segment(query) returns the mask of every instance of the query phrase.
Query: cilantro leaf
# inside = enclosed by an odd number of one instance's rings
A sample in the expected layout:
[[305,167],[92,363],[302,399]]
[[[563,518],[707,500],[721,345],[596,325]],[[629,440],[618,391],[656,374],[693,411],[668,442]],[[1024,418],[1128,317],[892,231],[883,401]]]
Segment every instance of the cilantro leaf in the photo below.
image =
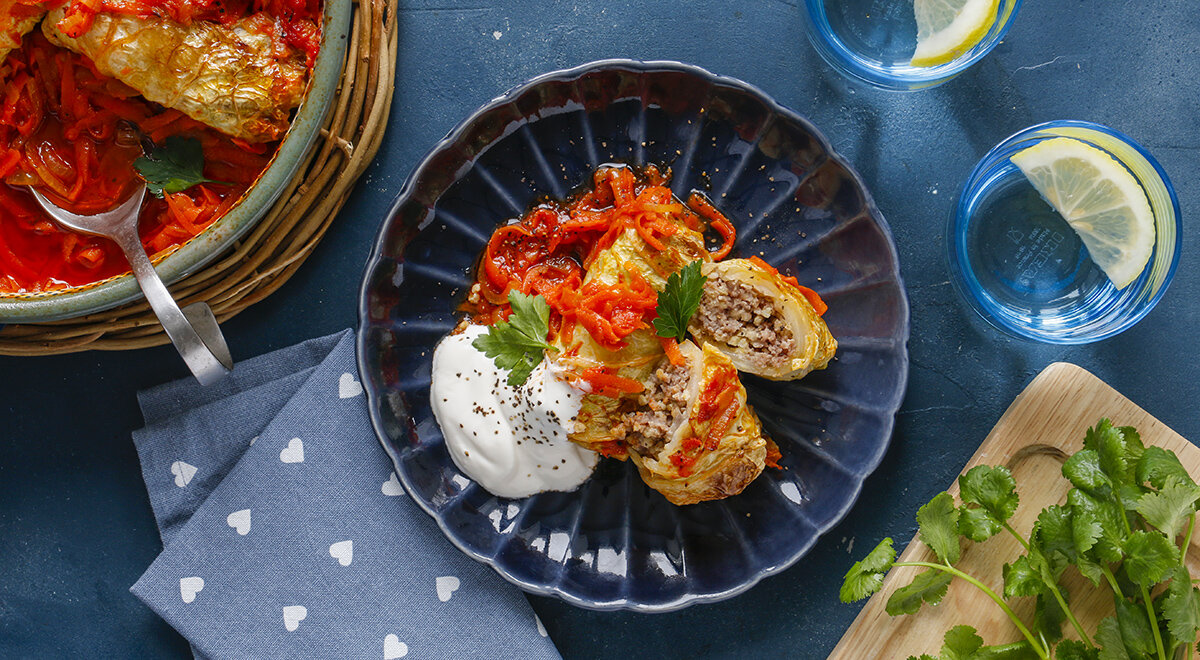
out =
[[1112,491],[1112,483],[1100,467],[1099,453],[1091,449],[1084,449],[1077,452],[1066,461],[1062,468],[1062,474],[1076,487],[1098,497],[1105,497]]
[[1185,522],[1195,513],[1197,500],[1200,499],[1200,486],[1193,484],[1186,484],[1171,476],[1163,488],[1159,491],[1147,493],[1141,496],[1136,505],[1137,512],[1151,525],[1163,533],[1167,539],[1174,540],[1182,529]]
[[1085,448],[1098,452],[1100,468],[1115,485],[1134,484],[1136,477],[1136,467],[1144,450],[1140,437],[1131,427],[1114,428],[1109,419],[1102,419],[1097,425],[1087,431],[1084,442]]
[[1168,480],[1173,478],[1185,484],[1194,484],[1194,482],[1175,454],[1171,451],[1154,446],[1145,449],[1137,466],[1137,479],[1139,483],[1148,482],[1158,489],[1164,488]]
[[1105,617],[1098,625],[1095,635],[1095,642],[1100,648],[1098,656],[1100,660],[1130,660],[1130,655],[1126,649],[1119,625],[1114,617]]
[[1126,574],[1133,583],[1142,587],[1151,587],[1164,580],[1171,570],[1179,561],[1178,548],[1162,534],[1138,530],[1131,533],[1123,544],[1126,557],[1123,567]]
[[980,542],[987,540],[1002,530],[1002,526],[985,510],[981,508],[973,508],[961,507],[958,525],[959,533],[973,541]]
[[[1034,619],[1034,632],[1042,637],[1046,642],[1053,643],[1062,639],[1062,626],[1066,619],[1066,613],[1055,598],[1046,592],[1037,595]],[[1066,589],[1060,586],[1060,590],[1066,598]]]
[[1076,640],[1062,640],[1055,648],[1055,660],[1098,660],[1096,649],[1089,649],[1082,641]]
[[145,155],[134,160],[134,166],[145,181],[149,192],[160,198],[166,193],[178,193],[201,183],[222,183],[205,178],[203,174],[204,164],[203,152],[200,142],[194,138],[174,135],[166,138],[161,146],[151,144]]
[[1070,509],[1059,505],[1050,505],[1043,509],[1037,520],[1035,538],[1043,553],[1047,555],[1057,553],[1072,563],[1078,555],[1074,533],[1073,517]]
[[1172,569],[1171,578],[1166,597],[1162,603],[1162,610],[1170,634],[1176,642],[1188,644],[1195,639],[1196,633],[1200,628],[1200,591],[1192,587],[1188,570],[1181,565],[1177,565]]
[[978,465],[959,477],[960,493],[964,503],[977,504],[999,523],[1004,523],[1013,515],[1020,499],[1015,491],[1015,482],[1008,468],[998,466]]
[[919,509],[916,515],[920,539],[933,550],[941,561],[952,564],[960,559],[961,552],[958,537],[958,523],[959,513],[954,504],[953,497],[947,492],[943,491]]
[[509,371],[507,382],[512,388],[524,385],[532,371],[544,358],[545,350],[553,348],[545,341],[549,328],[549,306],[541,295],[528,296],[516,291],[511,291],[508,297],[513,312],[506,321],[499,322],[489,327],[487,333],[476,338],[471,344],[494,361],[497,367]]
[[968,625],[958,625],[947,631],[944,636],[944,643],[942,647],[940,656],[941,660],[972,660],[976,657],[976,653],[983,645],[983,641],[974,628]]
[[886,537],[865,557],[856,563],[847,571],[839,592],[840,599],[844,604],[863,599],[877,592],[882,586],[884,577],[891,568],[896,556],[891,537]]
[[1102,500],[1076,488],[1068,492],[1068,504],[1072,509],[1076,524],[1087,525],[1093,532],[1097,526],[1100,531],[1089,551],[1098,558],[1111,563],[1120,561],[1123,555],[1122,543],[1124,536],[1119,510],[1111,499]]
[[1021,596],[1035,596],[1046,589],[1040,573],[1033,565],[1028,555],[1021,555],[1011,564],[1005,564],[1003,568],[1004,594],[1006,598]]
[[910,584],[896,590],[888,600],[885,610],[891,616],[916,613],[923,603],[937,604],[945,595],[953,576],[941,570],[929,569],[924,572],[918,574]]
[[1023,641],[1001,645],[983,646],[972,656],[972,660],[1039,660],[1039,657],[1028,642]]
[[1134,657],[1153,654],[1155,650],[1152,628],[1143,605],[1134,603],[1124,598],[1115,598],[1116,614],[1117,622],[1124,645],[1129,654]]
[[688,323],[698,308],[703,292],[703,286],[707,278],[701,274],[701,261],[695,261],[669,276],[663,291],[658,293],[657,317],[652,321],[658,336],[683,341],[686,335]]

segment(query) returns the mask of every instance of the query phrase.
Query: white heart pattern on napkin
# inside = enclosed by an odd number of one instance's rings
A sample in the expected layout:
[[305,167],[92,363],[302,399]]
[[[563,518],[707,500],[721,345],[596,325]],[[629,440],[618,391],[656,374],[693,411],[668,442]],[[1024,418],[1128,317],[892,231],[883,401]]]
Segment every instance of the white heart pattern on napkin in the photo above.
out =
[[190,483],[197,471],[196,467],[183,461],[174,461],[170,466],[170,470],[174,477],[175,484],[180,488],[184,488]]
[[383,655],[384,660],[396,660],[407,655],[409,650],[407,644],[401,642],[395,634],[388,634],[385,638],[384,642]]
[[238,534],[244,536],[248,534],[251,528],[251,509],[243,509],[232,513],[227,516],[227,524],[236,530]]
[[195,599],[197,594],[204,589],[204,580],[200,577],[185,577],[180,580],[180,589],[181,597],[184,603],[192,603]]
[[341,566],[348,566],[352,563],[353,555],[353,540],[344,540],[346,541],[336,542],[329,547],[329,555],[337,560]]
[[280,452],[280,460],[284,463],[300,463],[304,462],[304,448],[303,441],[299,438],[292,438],[285,449]]
[[460,586],[460,580],[454,576],[443,576],[436,578],[435,582],[436,590],[438,597],[441,602],[447,602],[451,599],[452,595]]
[[350,373],[344,373],[339,377],[338,390],[339,398],[344,399],[356,397],[363,393],[363,388],[360,382],[356,380]]
[[304,620],[307,616],[307,611],[306,606],[298,605],[286,606],[282,608],[283,616],[285,627],[288,631],[295,631],[298,627],[300,622]]
[[381,491],[384,495],[391,496],[399,496],[404,494],[403,488],[399,481],[395,472],[392,472],[388,481],[384,482],[381,487]]

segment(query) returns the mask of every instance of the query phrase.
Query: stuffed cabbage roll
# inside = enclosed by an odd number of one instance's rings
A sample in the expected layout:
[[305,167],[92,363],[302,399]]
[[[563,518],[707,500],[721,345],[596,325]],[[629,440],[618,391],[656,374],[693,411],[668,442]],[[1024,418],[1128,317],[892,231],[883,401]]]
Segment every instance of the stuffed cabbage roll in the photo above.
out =
[[281,59],[276,57],[276,42],[270,35],[251,30],[250,18],[228,26],[198,20],[186,26],[164,18],[97,13],[91,28],[74,39],[55,27],[65,14],[62,8],[50,12],[43,24],[43,32],[54,43],[89,57],[100,72],[131,86],[149,100],[180,111],[198,121],[246,142],[264,142],[279,139],[287,131],[292,109],[299,105],[304,95],[306,72],[304,56],[297,51]]
[[20,47],[23,36],[34,29],[47,11],[40,1],[24,0],[0,0],[0,64],[2,64],[8,53]]
[[[613,245],[599,255],[589,269],[583,285],[585,292],[590,283],[624,286],[631,277],[641,277],[657,292],[664,287],[668,276],[695,260],[710,260],[701,234],[680,224],[676,233],[663,239],[664,250],[657,250],[648,245],[635,229],[628,229],[615,240]],[[623,339],[624,346],[616,349],[607,347],[585,330],[577,327],[568,339],[560,336],[557,343],[557,361],[584,381],[588,380],[585,374],[598,373],[640,383],[648,379],[663,354],[663,347],[652,328],[638,329]],[[631,407],[636,392],[610,392],[585,394],[574,431],[568,436],[573,442],[608,456],[625,458],[624,445],[613,432],[620,416]]]
[[660,361],[638,400],[639,408],[624,415],[614,431],[623,438],[644,482],[678,505],[724,498],[739,493],[763,471],[767,456],[767,441],[762,435],[759,420],[746,402],[746,392],[731,361],[709,344],[701,348],[689,340],[679,344],[684,364],[675,365],[665,358]]
[[786,281],[778,272],[747,259],[732,259],[705,265],[702,271],[707,278],[699,308],[689,324],[689,330],[698,341],[711,343],[713,347],[728,356],[737,369],[773,380],[792,380],[800,378],[815,369],[823,369],[833,357],[838,345],[824,321],[798,287]]

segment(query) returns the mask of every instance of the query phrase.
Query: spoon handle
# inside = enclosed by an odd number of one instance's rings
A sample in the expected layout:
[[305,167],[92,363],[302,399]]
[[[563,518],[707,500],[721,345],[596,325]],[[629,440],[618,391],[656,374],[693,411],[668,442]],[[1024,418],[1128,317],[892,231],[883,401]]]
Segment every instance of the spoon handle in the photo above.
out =
[[223,337],[209,309],[202,303],[206,317],[212,319],[211,323],[201,323],[204,333],[208,336],[207,341],[179,307],[156,272],[138,237],[135,224],[125,224],[112,235],[124,253],[147,300],[173,343],[196,379],[203,385],[208,385],[224,377],[232,368],[232,360]]

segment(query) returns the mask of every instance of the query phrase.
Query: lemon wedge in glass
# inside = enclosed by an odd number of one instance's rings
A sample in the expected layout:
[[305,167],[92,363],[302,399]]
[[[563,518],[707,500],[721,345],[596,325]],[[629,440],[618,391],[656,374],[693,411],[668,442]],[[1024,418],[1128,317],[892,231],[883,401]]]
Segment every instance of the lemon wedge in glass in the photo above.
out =
[[1155,226],[1153,213],[1144,190],[1129,170],[1109,154],[1077,139],[1058,136],[1022,150],[1010,158],[1042,196],[1071,226],[1087,248],[1094,263],[1102,269],[1117,289],[1123,289],[1138,277],[1148,262],[1155,244]]
[[927,67],[947,63],[962,55],[981,41],[997,20],[999,0],[915,0],[914,7],[918,31],[916,50],[909,64],[916,67]]

